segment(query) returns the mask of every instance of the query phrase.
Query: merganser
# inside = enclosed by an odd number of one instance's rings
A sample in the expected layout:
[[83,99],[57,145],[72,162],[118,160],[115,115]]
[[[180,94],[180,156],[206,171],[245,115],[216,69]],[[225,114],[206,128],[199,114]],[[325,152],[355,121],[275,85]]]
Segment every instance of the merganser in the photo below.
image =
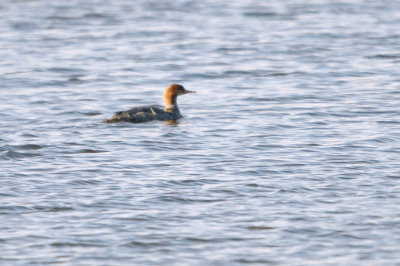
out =
[[197,93],[194,91],[186,90],[182,85],[176,84],[170,84],[165,91],[164,96],[165,108],[158,105],[138,107],[134,108],[124,111],[117,112],[109,119],[104,121],[109,123],[125,121],[126,122],[139,123],[146,122],[154,120],[165,121],[176,120],[182,117],[177,104],[177,96],[192,93]]

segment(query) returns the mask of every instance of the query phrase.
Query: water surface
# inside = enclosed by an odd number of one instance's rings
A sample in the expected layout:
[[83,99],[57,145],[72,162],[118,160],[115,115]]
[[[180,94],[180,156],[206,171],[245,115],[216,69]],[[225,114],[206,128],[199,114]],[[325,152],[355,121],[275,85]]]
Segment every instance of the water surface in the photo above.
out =
[[[0,215],[0,263],[6,265],[47,264],[85,265],[220,265],[279,264],[302,265],[318,264],[365,265],[377,264],[394,265],[400,261],[400,113],[399,108],[400,92],[400,21],[399,4],[395,1],[137,1],[49,1],[20,1],[0,1]],[[106,124],[102,121],[117,111],[140,105],[161,103],[163,90],[169,83],[179,83],[198,94],[180,97],[179,103],[183,118],[176,125],[163,122]]]

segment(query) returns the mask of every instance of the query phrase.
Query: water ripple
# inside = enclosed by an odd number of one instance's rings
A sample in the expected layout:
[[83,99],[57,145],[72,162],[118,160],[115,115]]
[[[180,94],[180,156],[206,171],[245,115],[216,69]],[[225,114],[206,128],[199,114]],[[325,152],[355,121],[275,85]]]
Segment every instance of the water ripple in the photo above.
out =
[[[395,1],[229,1],[103,1],[20,1],[0,5],[0,99],[0,181],[1,249],[0,264],[145,265],[203,264],[210,265],[287,264],[392,265],[400,262],[399,185],[400,154],[399,69],[399,4]],[[176,123],[156,122],[141,124],[122,123],[110,124],[102,122],[117,111],[140,105],[162,104],[164,88],[171,83],[182,83],[186,88],[196,90],[196,95],[179,97],[178,102],[183,118]]]

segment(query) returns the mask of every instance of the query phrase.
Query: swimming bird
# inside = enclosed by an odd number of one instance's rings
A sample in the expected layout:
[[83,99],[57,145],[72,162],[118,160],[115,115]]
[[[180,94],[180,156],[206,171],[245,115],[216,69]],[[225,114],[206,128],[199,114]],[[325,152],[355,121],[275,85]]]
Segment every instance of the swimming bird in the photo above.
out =
[[104,122],[111,123],[124,121],[126,122],[139,123],[151,121],[155,120],[164,121],[176,120],[182,117],[177,104],[177,97],[181,95],[192,93],[197,93],[194,91],[186,90],[182,85],[176,84],[172,84],[165,89],[164,97],[165,107],[157,105],[149,106],[145,106],[133,108],[125,111],[116,112],[111,118]]

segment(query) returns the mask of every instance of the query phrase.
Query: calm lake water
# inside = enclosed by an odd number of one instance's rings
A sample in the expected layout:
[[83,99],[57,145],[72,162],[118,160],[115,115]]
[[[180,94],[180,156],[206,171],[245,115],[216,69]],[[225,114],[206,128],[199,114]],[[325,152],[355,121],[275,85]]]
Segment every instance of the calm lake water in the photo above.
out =
[[[247,265],[251,264],[320,265],[394,265],[400,262],[400,1],[327,1],[320,0],[256,1],[246,0],[228,1],[68,0],[0,1],[0,265],[64,264],[69,265]],[[138,124],[125,123],[107,124],[102,122],[115,112],[136,106],[162,103],[163,90],[171,83],[179,83],[199,93],[181,97],[178,104],[184,117],[176,124],[157,122]]]

